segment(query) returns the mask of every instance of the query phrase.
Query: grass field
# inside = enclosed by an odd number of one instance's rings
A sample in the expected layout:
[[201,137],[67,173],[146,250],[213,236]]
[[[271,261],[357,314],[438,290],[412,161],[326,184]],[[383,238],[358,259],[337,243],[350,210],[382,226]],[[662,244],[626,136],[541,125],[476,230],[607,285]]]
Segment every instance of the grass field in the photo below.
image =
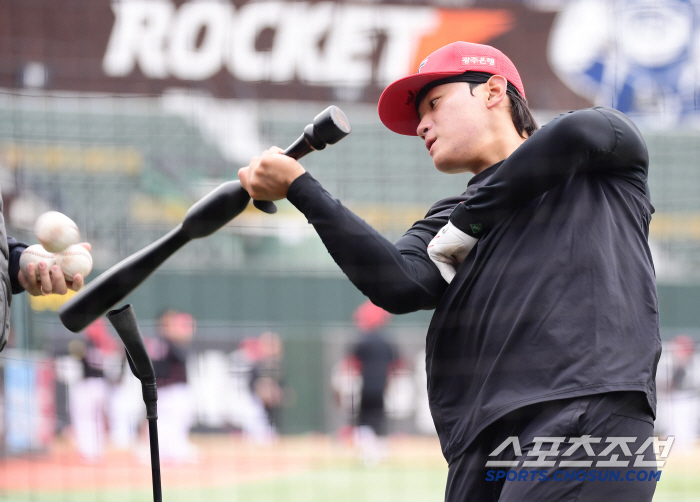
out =
[[[272,445],[253,445],[233,436],[209,436],[194,436],[200,453],[198,461],[185,465],[162,465],[163,500],[167,502],[214,502],[223,501],[246,502],[312,502],[316,501],[351,502],[438,502],[442,501],[447,468],[435,438],[413,437],[391,437],[389,458],[379,465],[368,467],[361,464],[353,447],[322,435],[286,437]],[[0,502],[146,502],[152,500],[150,469],[146,456],[140,458],[128,452],[109,451],[103,462],[96,464],[82,463],[68,441],[58,440],[50,452],[29,457],[0,460]],[[664,468],[654,500],[659,502],[700,501],[700,448],[690,452],[676,455],[672,451]]]

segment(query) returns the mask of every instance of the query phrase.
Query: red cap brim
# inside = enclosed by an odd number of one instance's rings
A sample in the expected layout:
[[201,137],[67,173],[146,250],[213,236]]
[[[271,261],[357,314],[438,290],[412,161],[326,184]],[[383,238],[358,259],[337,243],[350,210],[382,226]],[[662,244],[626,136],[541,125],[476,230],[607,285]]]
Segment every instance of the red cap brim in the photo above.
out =
[[464,73],[461,71],[447,71],[424,74],[413,74],[395,81],[386,88],[380,97],[378,105],[378,114],[383,124],[392,131],[402,135],[416,136],[419,122],[415,100],[419,91],[426,85],[434,81]]

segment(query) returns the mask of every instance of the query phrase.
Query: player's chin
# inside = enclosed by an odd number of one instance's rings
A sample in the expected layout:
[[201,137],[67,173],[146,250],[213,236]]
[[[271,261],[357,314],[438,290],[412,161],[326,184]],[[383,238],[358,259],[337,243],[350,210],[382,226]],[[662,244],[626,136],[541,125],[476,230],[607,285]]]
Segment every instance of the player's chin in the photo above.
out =
[[468,167],[462,163],[453,161],[450,159],[444,159],[437,156],[433,158],[435,168],[440,172],[447,174],[457,174],[467,172],[469,171]]

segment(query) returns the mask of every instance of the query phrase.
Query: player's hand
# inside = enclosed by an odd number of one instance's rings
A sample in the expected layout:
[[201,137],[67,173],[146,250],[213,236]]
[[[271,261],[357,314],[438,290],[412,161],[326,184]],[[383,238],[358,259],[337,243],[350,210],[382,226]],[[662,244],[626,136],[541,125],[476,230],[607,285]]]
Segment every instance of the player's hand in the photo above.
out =
[[252,157],[249,166],[240,169],[238,175],[242,185],[254,200],[273,201],[286,198],[288,189],[291,184],[296,178],[305,173],[305,169],[294,159],[283,154],[283,150],[277,147],[273,147],[263,152],[260,157]]
[[451,283],[456,273],[457,266],[462,263],[471,250],[479,240],[460,230],[448,221],[447,225],[441,228],[434,238],[430,242],[427,249],[430,259],[435,263],[446,282]]
[[[73,281],[67,281],[59,265],[55,264],[49,268],[45,262],[38,263],[38,279],[37,276],[37,265],[30,263],[27,267],[28,278],[21,270],[18,274],[18,281],[28,294],[35,296],[44,296],[52,294],[57,294],[64,295],[70,290],[78,291],[84,286],[84,279],[81,274],[77,274],[73,277]],[[90,243],[85,242],[80,244],[90,252],[91,248]]]

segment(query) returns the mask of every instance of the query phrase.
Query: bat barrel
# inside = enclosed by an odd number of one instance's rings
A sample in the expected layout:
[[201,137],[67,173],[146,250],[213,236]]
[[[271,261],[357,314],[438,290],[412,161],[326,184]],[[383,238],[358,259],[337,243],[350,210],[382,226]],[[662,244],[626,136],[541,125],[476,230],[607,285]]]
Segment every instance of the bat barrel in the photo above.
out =
[[[245,209],[251,198],[238,181],[231,181],[221,185],[190,208],[182,224],[157,241],[122,261],[99,276],[59,309],[59,316],[65,327],[71,331],[78,332],[82,330],[135,289],[171,255],[190,240],[207,236],[219,229]],[[330,106],[314,118],[313,123],[308,125],[301,136],[283,153],[297,160],[314,150],[321,150],[328,144],[334,144],[351,132],[351,127],[344,113],[337,106]],[[274,213],[277,209],[272,202],[255,201],[255,206],[266,212]]]
[[191,239],[183,231],[180,225],[161,238],[145,248],[115,265],[88,284],[76,295],[63,305],[59,310],[59,317],[66,328],[73,332],[81,331],[130,293],[149,276],[170,256]]
[[242,212],[247,206],[250,200],[250,196],[238,180],[223,183],[193,205],[188,211],[182,223],[182,231],[191,239],[201,238],[210,235],[218,230]]
[[316,116],[313,121],[313,128],[316,135],[323,141],[324,145],[337,143],[351,132],[351,128],[350,123],[343,111],[336,106],[332,105]]
[[284,152],[284,154],[298,160],[310,152],[323,149],[329,144],[335,144],[346,136],[351,132],[351,128],[350,123],[345,114],[336,106],[332,105],[327,108],[316,116],[311,124],[306,126],[302,135],[291,145]]

